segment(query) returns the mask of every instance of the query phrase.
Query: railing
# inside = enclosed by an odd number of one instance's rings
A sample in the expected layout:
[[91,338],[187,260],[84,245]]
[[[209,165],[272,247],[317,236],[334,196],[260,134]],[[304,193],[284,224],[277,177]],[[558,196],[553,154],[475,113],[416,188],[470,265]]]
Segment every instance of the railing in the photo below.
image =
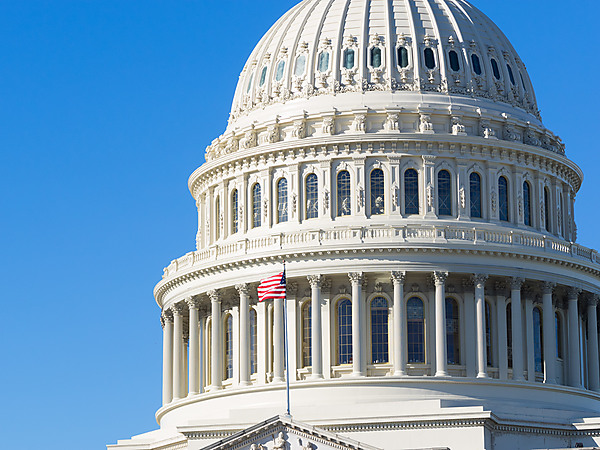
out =
[[447,243],[469,244],[484,249],[488,245],[499,245],[522,250],[530,249],[556,255],[568,256],[581,261],[596,264],[600,263],[597,251],[576,244],[549,237],[524,231],[506,230],[493,230],[461,226],[447,226],[443,227],[412,225],[407,226],[353,227],[335,229],[296,231],[245,239],[213,245],[209,248],[187,254],[173,261],[164,271],[163,279],[182,270],[207,262],[221,261],[253,253],[258,255],[262,253],[282,250],[302,252],[336,246],[359,244],[367,246],[383,246],[393,248],[417,244],[421,245]]

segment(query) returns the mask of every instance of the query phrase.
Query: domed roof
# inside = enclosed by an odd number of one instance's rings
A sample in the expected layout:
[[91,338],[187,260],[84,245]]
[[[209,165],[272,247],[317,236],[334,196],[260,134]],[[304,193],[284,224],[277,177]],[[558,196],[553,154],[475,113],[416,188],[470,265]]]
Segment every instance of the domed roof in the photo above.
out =
[[[490,19],[465,0],[304,0],[290,10],[271,27],[252,52],[241,74],[234,98],[228,130],[246,127],[256,122],[264,122],[269,114],[285,114],[286,108],[270,109],[271,104],[287,104],[289,112],[322,113],[325,108],[347,110],[359,107],[371,107],[371,100],[379,107],[429,103],[447,108],[451,105],[481,106],[481,100],[494,105],[488,108],[518,116],[523,120],[539,123],[539,116],[532,85],[523,63],[506,37]],[[364,96],[361,104],[356,104],[356,96],[345,100],[343,93],[358,93]]]

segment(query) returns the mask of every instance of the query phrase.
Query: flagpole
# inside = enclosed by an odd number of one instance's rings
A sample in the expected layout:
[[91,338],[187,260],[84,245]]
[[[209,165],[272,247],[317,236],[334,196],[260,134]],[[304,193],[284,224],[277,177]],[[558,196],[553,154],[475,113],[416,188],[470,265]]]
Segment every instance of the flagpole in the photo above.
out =
[[284,347],[286,366],[286,386],[287,408],[287,416],[291,417],[290,406],[290,379],[288,347],[288,337],[287,314],[287,279],[285,265],[285,259],[283,262],[284,268],[283,272],[286,283],[285,285],[286,293],[284,300]]

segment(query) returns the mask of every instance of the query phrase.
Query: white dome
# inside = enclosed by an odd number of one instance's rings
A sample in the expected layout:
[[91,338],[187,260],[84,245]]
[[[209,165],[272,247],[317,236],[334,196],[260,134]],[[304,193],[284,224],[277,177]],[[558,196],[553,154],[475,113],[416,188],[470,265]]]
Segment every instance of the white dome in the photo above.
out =
[[[228,131],[271,119],[273,115],[285,116],[303,110],[307,116],[328,110],[346,111],[348,105],[357,106],[355,101],[346,101],[341,93],[356,92],[363,94],[362,104],[366,107],[405,106],[425,104],[429,106],[482,107],[481,98],[500,105],[483,107],[499,109],[523,120],[536,122],[539,117],[533,88],[524,65],[506,37],[488,17],[464,0],[375,0],[371,1],[347,0],[304,0],[289,11],[271,27],[252,52],[241,74],[234,98]],[[288,104],[291,108],[271,108],[273,104]]]

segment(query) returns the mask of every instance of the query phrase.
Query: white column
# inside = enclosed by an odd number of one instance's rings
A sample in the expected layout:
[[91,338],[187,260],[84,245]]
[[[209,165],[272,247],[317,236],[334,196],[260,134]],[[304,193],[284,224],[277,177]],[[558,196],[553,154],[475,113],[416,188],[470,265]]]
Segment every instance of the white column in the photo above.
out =
[[221,358],[222,348],[221,343],[222,337],[221,328],[221,302],[219,293],[215,290],[210,290],[208,294],[211,300],[211,385],[209,389],[211,391],[218,390],[222,388],[223,369],[221,363]]
[[173,339],[173,399],[176,400],[183,397],[182,392],[183,354],[183,308],[179,305],[174,305],[171,309],[174,318]]
[[274,382],[281,382],[285,381],[284,374],[284,341],[283,316],[284,300],[280,298],[273,300],[273,379]]
[[307,277],[311,288],[311,362],[312,370],[311,379],[323,379],[322,360],[322,335],[321,302],[321,287],[322,277],[319,275],[312,275]]
[[498,356],[499,378],[501,380],[508,380],[508,362],[507,339],[506,303],[505,286],[503,282],[501,282],[496,285],[497,294],[496,292],[497,318],[498,340]]
[[363,274],[360,272],[356,273],[350,273],[348,274],[352,287],[352,340],[353,362],[353,376],[363,376],[365,375],[362,369],[362,359],[363,361],[362,346],[363,334],[361,326],[362,322],[362,289],[361,285],[363,278]]
[[199,393],[199,369],[200,365],[199,336],[199,304],[198,300],[191,298],[186,300],[189,310],[189,359],[188,368],[189,372],[188,377],[188,395],[193,395]]
[[258,384],[266,384],[267,360],[267,317],[266,302],[261,302],[257,304],[257,378]]
[[245,386],[250,385],[250,343],[251,337],[249,331],[249,287],[247,283],[235,285],[238,291],[240,300],[239,307],[239,333],[240,337],[239,362],[240,385]]
[[600,370],[598,358],[598,341],[597,318],[597,309],[599,296],[593,295],[588,299],[587,308],[587,321],[588,343],[588,385],[590,390],[596,391],[600,391]]
[[162,313],[161,318],[161,322],[163,329],[163,400],[162,404],[165,405],[171,402],[173,398],[173,316],[171,312],[167,310]]
[[568,384],[573,387],[581,388],[580,351],[579,326],[578,299],[580,290],[577,288],[570,288],[568,294],[568,347],[569,351],[568,358],[568,371],[569,375]]
[[477,335],[476,340],[477,344],[477,378],[487,378],[487,364],[486,341],[485,304],[485,283],[488,277],[486,274],[473,274],[473,280],[475,287],[476,317],[476,331]]
[[447,367],[447,353],[446,332],[445,295],[445,284],[448,274],[447,272],[434,272],[435,292],[435,337],[436,359],[436,369],[435,376],[448,376]]
[[515,277],[511,281],[511,311],[512,333],[512,351],[513,373],[513,380],[518,381],[524,381],[523,357],[522,344],[523,337],[522,322],[521,289],[524,279]]
[[394,290],[393,295],[393,350],[394,376],[406,376],[407,354],[406,332],[405,328],[406,318],[405,306],[403,301],[404,293],[405,272],[391,271],[391,278]]
[[527,380],[531,382],[535,382],[535,363],[534,340],[533,317],[533,300],[529,297],[524,300],[525,308],[526,339],[526,347],[527,355],[526,353],[527,373]]
[[548,384],[556,384],[556,331],[555,316],[552,293],[556,283],[548,282],[544,282],[543,287],[543,342],[545,374],[545,378],[544,382]]
[[477,349],[475,344],[476,342],[476,318],[473,283],[468,279],[463,280],[464,294],[464,328],[463,326],[465,338],[464,353],[466,368],[466,377],[475,378],[477,374]]

